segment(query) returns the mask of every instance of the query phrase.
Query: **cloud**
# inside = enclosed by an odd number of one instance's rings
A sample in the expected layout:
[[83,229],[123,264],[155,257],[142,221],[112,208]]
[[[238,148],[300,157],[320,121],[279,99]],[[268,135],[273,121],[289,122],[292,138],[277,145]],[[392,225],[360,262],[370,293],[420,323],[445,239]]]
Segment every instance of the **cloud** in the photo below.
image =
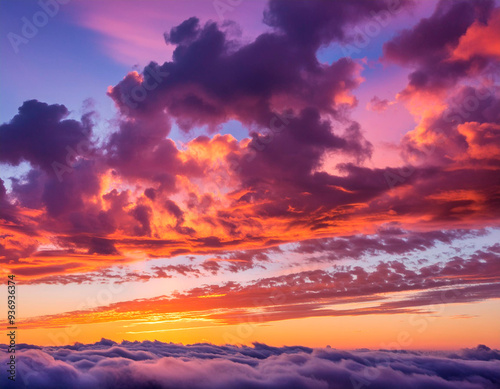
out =
[[386,99],[381,100],[378,96],[374,96],[367,105],[367,109],[377,112],[382,112],[386,110],[391,104],[391,102],[390,102]]
[[402,97],[408,97],[423,92],[439,93],[454,86],[462,78],[477,76],[496,58],[488,52],[477,51],[475,55],[459,58],[453,57],[453,52],[458,46],[462,37],[465,36],[470,26],[485,25],[489,23],[495,4],[492,0],[473,1],[469,0],[451,1],[441,0],[431,16],[420,21],[412,28],[403,30],[391,40],[384,44],[384,59],[400,64],[417,67],[409,76],[409,84],[401,94]]
[[[303,258],[301,262],[311,264],[327,263],[334,264],[343,260],[361,260],[371,256],[384,254],[406,258],[409,254],[421,252],[425,256],[425,251],[442,243],[450,245],[459,243],[460,240],[489,235],[486,230],[460,230],[415,232],[402,229],[397,223],[389,223],[378,228],[377,233],[372,235],[355,235],[303,240],[288,249],[275,246],[264,248],[241,250],[225,250],[220,241],[214,237],[203,242],[207,246],[217,247],[217,252],[205,252],[211,257],[187,265],[183,264],[163,266],[152,265],[150,271],[132,272],[121,269],[104,269],[83,274],[67,275],[58,274],[31,280],[26,282],[33,284],[46,283],[57,284],[101,282],[111,279],[118,283],[138,281],[147,281],[154,278],[172,278],[174,273],[187,277],[206,277],[220,273],[235,273],[258,267],[264,268],[276,261],[280,262],[295,254],[300,254]],[[82,250],[88,249],[87,254],[97,254],[110,260],[117,260],[121,255],[117,248],[115,240],[80,235],[63,238],[62,245],[70,247],[67,251],[47,250],[34,254],[37,258],[57,258],[65,255],[70,257],[78,253],[78,258],[82,259]],[[162,242],[157,240],[131,242],[131,247],[142,245],[173,245],[173,241]],[[197,256],[190,256],[190,260],[195,261]],[[35,273],[43,268],[35,268],[32,273]],[[20,252],[16,249],[12,254]],[[36,249],[32,246],[31,253]]]
[[[355,106],[356,100],[349,94],[361,82],[359,65],[347,58],[341,58],[330,65],[319,63],[315,53],[321,45],[346,39],[345,29],[371,17],[372,13],[388,9],[388,3],[380,0],[373,1],[358,0],[349,2],[300,2],[270,1],[263,20],[274,29],[260,35],[252,42],[245,44],[238,43],[229,30],[212,22],[201,25],[199,19],[191,17],[165,34],[166,43],[175,45],[172,61],[160,65],[153,62],[144,68],[141,77],[136,73],[131,73],[115,86],[109,89],[109,94],[125,116],[137,118],[148,114],[157,115],[165,109],[183,130],[187,131],[195,127],[207,126],[210,131],[216,131],[219,125],[232,119],[238,120],[245,125],[254,125],[268,127],[275,114],[291,109],[298,111],[309,108],[341,118],[345,118],[342,106]],[[138,96],[138,90],[144,90],[139,99],[133,99],[134,93]],[[402,0],[401,5],[406,6],[412,2]]]
[[[488,68],[497,66],[498,56],[482,49],[470,54],[465,48],[466,43],[495,30],[499,14],[489,1],[441,1],[432,16],[401,32],[384,45],[384,59],[411,68],[410,85],[446,95],[439,102],[450,110],[439,110],[429,103],[432,113],[424,115],[416,127],[404,135],[400,147],[404,164],[384,168],[368,167],[374,147],[364,136],[364,130],[351,116],[357,103],[354,91],[362,82],[363,62],[341,57],[328,64],[318,61],[317,50],[326,45],[348,42],[353,29],[390,5],[384,1],[358,1],[347,2],[270,1],[264,17],[269,29],[249,41],[241,41],[225,23],[202,22],[196,17],[188,18],[165,34],[168,44],[175,47],[172,59],[162,64],[152,62],[140,72],[131,72],[107,91],[120,111],[111,133],[99,143],[93,143],[91,113],[78,120],[67,119],[69,112],[63,105],[51,105],[33,100],[25,102],[11,122],[0,125],[0,162],[15,165],[27,160],[32,169],[0,188],[2,259],[13,273],[18,268],[30,275],[27,281],[56,279],[66,282],[86,280],[78,271],[99,274],[110,265],[155,258],[202,254],[211,256],[202,268],[193,267],[190,275],[228,270],[238,272],[264,265],[269,258],[251,251],[269,249],[282,243],[354,235],[367,226],[371,235],[384,223],[397,222],[406,230],[434,231],[439,228],[480,230],[497,224],[498,178],[499,101],[497,88],[492,84],[486,96],[479,84]],[[213,133],[233,119],[249,132],[245,139]],[[194,138],[182,144],[169,138],[174,123]],[[383,248],[372,241],[359,239],[369,253]],[[374,97],[372,109],[383,109],[389,102]],[[30,271],[25,267],[31,255],[41,261]],[[69,163],[58,175],[52,162]],[[78,154],[80,142],[90,142],[85,154]],[[406,243],[394,238],[393,254]],[[135,279],[149,279],[163,273],[151,272]],[[413,83],[421,72],[429,82]]]
[[[493,350],[483,345],[453,353],[447,352],[419,352],[399,350],[363,350],[349,351],[337,350],[329,347],[313,349],[298,346],[290,347],[273,347],[255,342],[254,347],[204,344],[184,345],[154,341],[134,342],[123,341],[120,345],[105,339],[93,344],[45,348],[19,344],[17,354],[17,374],[15,387],[7,378],[6,368],[1,371],[0,376],[7,387],[48,389],[58,386],[78,389],[103,388],[151,388],[229,389],[237,387],[275,389],[295,388],[314,389],[325,388],[346,389],[354,386],[380,389],[415,387],[445,389],[493,389],[500,384],[500,358],[498,350]],[[6,364],[6,356],[1,363]]]
[[435,247],[437,243],[443,243],[450,244],[455,240],[484,235],[485,231],[458,230],[415,232],[402,230],[397,224],[390,224],[379,227],[377,234],[371,235],[357,235],[353,236],[307,240],[299,242],[294,251],[301,254],[325,254],[317,260],[331,261],[340,260],[346,258],[360,259],[364,256],[381,254],[396,255],[401,255],[408,254],[412,252],[424,251],[432,247]]
[[467,30],[466,34],[461,37],[458,45],[453,52],[454,57],[462,59],[467,59],[472,57],[475,55],[480,55],[490,57],[500,57],[500,50],[499,41],[489,39],[490,37],[499,36],[500,32],[500,11],[496,8],[492,13],[492,15],[487,24],[477,21]]
[[[285,0],[271,0],[265,13],[264,21],[271,26],[284,33],[294,43],[298,46],[302,46],[308,50],[315,51],[321,45],[325,45],[333,41],[343,42],[349,39],[349,28],[381,11],[386,11],[391,5],[385,1],[358,0],[349,2],[327,2],[329,3],[303,1],[289,2]],[[413,1],[398,1],[398,6],[403,7],[411,5]]]
[[[165,322],[169,320],[178,321],[180,317],[187,319],[202,316],[213,325],[232,324],[243,322],[264,322],[307,317],[369,315],[373,314],[428,313],[423,307],[462,302],[481,301],[500,297],[500,248],[498,244],[477,250],[471,255],[453,256],[444,261],[427,265],[410,265],[403,259],[376,263],[370,270],[357,265],[336,265],[328,270],[309,270],[272,277],[262,278],[247,283],[228,281],[221,285],[213,284],[205,285],[169,295],[146,299],[119,302],[87,311],[78,311],[21,320],[23,328],[44,328],[65,326],[88,322],[108,322],[122,319],[155,322],[160,317]],[[148,280],[152,278],[168,278],[173,271],[182,274],[201,275],[195,267],[182,265],[170,265],[165,267],[154,267],[152,273],[118,275],[112,273],[99,275],[120,281]],[[355,302],[367,303],[365,308],[352,309],[342,305]],[[333,246],[325,250],[326,255],[336,256]],[[399,292],[412,292],[411,299]],[[421,241],[415,247],[420,248]],[[94,281],[99,279],[93,275]]]
[[91,146],[90,140],[92,132],[91,114],[84,115],[81,122],[65,118],[70,114],[65,106],[56,104],[50,105],[34,100],[24,101],[16,116],[11,121],[0,126],[0,162],[17,165],[24,161],[28,161],[34,166],[40,167],[49,174],[54,174],[53,163],[65,164],[74,158],[74,154],[78,154],[77,150],[84,148],[88,154]]
[[166,271],[175,272],[181,275],[185,276],[189,274],[193,274],[197,277],[199,276],[200,272],[200,270],[191,265],[169,265],[167,266],[163,266],[161,267],[157,266],[153,266],[152,269],[159,277],[165,277],[167,276],[165,272]]

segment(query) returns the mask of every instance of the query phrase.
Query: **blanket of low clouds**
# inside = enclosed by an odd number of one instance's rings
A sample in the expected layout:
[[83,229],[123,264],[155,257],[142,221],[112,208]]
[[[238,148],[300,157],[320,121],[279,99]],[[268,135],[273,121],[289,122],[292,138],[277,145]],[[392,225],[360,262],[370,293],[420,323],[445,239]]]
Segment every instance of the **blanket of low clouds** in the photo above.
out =
[[[201,344],[184,345],[154,341],[116,343],[103,338],[99,343],[57,347],[41,347],[20,345],[17,357],[17,374],[15,386],[7,380],[5,368],[0,373],[0,380],[8,383],[4,387],[48,389],[60,388],[89,389],[121,388],[126,389],[160,388],[165,389],[231,389],[235,388],[256,389],[348,389],[353,388],[394,389],[398,388],[469,389],[494,389],[500,386],[500,352],[483,345],[454,352],[426,352],[395,350],[367,350],[343,351],[332,348],[282,347],[271,347],[257,342],[252,346],[217,346],[205,343]],[[2,345],[1,363],[4,367],[8,358],[4,354],[8,346]]]
[[[1,62],[0,112],[0,284],[15,274],[15,320],[0,316],[0,343],[7,327],[17,325],[17,387],[48,388],[499,388],[500,333],[500,0],[260,0],[120,1],[47,0],[23,1],[0,0]],[[26,39],[22,23],[38,24],[47,12],[47,23]],[[0,386],[8,385],[6,348],[2,345]],[[0,287],[1,310],[6,308],[8,288]],[[397,341],[398,348],[384,347]]]

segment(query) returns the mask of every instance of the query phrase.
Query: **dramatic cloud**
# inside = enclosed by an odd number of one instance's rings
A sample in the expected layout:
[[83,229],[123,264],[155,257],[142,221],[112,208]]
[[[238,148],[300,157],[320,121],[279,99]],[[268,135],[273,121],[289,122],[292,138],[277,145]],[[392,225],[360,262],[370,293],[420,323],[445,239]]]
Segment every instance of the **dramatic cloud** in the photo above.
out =
[[[413,253],[421,253],[424,257],[427,250],[435,247],[442,242],[448,245],[460,245],[461,240],[489,235],[487,230],[458,230],[415,232],[403,230],[396,224],[387,224],[379,228],[374,235],[356,235],[304,240],[287,248],[283,246],[274,246],[266,248],[239,250],[225,250],[220,241],[211,238],[202,243],[207,247],[206,254],[211,255],[208,259],[203,255],[201,260],[197,260],[197,256],[190,256],[191,264],[168,265],[164,266],[152,265],[150,271],[132,272],[125,269],[102,269],[84,274],[64,274],[60,273],[43,276],[48,269],[57,270],[53,267],[45,268],[37,267],[31,271],[35,274],[40,271],[40,277],[24,282],[32,284],[46,283],[55,284],[106,282],[111,279],[118,283],[145,281],[156,278],[172,278],[175,274],[190,277],[206,277],[220,273],[235,273],[255,268],[266,268],[276,261],[290,262],[289,258],[296,254],[300,254],[302,263],[317,263],[334,264],[342,260],[360,260],[375,255],[390,255],[404,258]],[[65,255],[70,257],[78,253],[79,259],[84,254],[95,254],[114,262],[121,256],[116,246],[124,242],[78,234],[63,240],[62,245],[70,247],[67,251],[47,251],[35,253],[36,258],[56,259]],[[172,245],[173,241],[165,242],[148,240],[145,246]],[[10,255],[20,255],[20,251],[17,247]],[[31,255],[37,247],[28,247]],[[138,246],[142,241],[134,241],[133,245]],[[21,266],[20,271],[27,271],[26,266]],[[215,253],[207,248],[213,245]],[[173,255],[184,254],[180,252]],[[72,269],[59,269],[67,271]]]
[[[0,163],[10,167],[0,181],[0,262],[4,271],[16,274],[25,286],[37,291],[41,284],[68,285],[74,295],[97,286],[131,286],[125,296],[93,306],[54,308],[49,315],[25,316],[17,322],[28,335],[81,325],[92,329],[117,329],[131,338],[149,337],[157,331],[187,334],[220,332],[243,323],[279,329],[305,321],[374,322],[406,317],[441,316],[443,322],[474,322],[500,298],[500,246],[495,240],[500,224],[500,91],[498,87],[500,10],[494,1],[443,0],[430,5],[403,0],[307,1],[271,0],[265,7],[259,32],[239,35],[237,23],[205,21],[202,15],[167,22],[168,32],[158,37],[172,58],[110,79],[107,94],[118,110],[106,129],[93,130],[97,116],[87,112],[77,121],[65,106],[30,100],[23,103],[12,120],[0,126]],[[19,387],[228,388],[493,388],[499,386],[499,352],[483,346],[455,353],[436,353],[290,348],[163,344],[158,342],[116,344],[106,340],[94,344],[47,348],[20,345],[17,362]],[[365,57],[351,60],[342,50],[377,22],[381,32],[369,36]],[[375,160],[387,126],[402,141],[390,147],[401,159]],[[390,11],[414,7],[416,13],[431,16],[408,23],[409,15]],[[435,309],[450,304],[446,317]],[[400,125],[397,110],[408,116]]]
[[[104,339],[94,344],[46,348],[20,345],[17,354],[17,369],[16,386],[7,379],[6,369],[1,370],[0,377],[5,383],[6,387],[47,389],[57,387],[69,387],[77,389],[104,388],[154,388],[171,389],[177,388],[206,389],[258,388],[273,389],[297,388],[310,389],[346,389],[354,387],[384,389],[408,387],[447,389],[495,389],[500,383],[500,353],[483,345],[454,353],[448,352],[415,352],[400,350],[369,350],[341,351],[329,347],[313,349],[302,347],[272,347],[257,342],[252,347],[220,346],[204,343],[183,346],[179,344],[156,342],[123,342],[119,344]],[[8,356],[2,351],[1,364],[5,365]]]
[[397,1],[391,2],[380,0],[358,0],[347,2],[309,2],[305,1],[291,2],[284,0],[271,0],[264,18],[265,22],[286,34],[292,42],[314,52],[321,45],[327,44],[333,41],[344,41],[349,39],[349,27],[371,17],[381,11],[386,12],[393,9],[411,5],[413,1]]
[[478,1],[468,0],[453,1],[441,0],[437,6],[432,16],[421,20],[415,27],[403,31],[384,45],[384,55],[385,59],[404,65],[412,65],[418,68],[409,75],[409,84],[402,95],[409,95],[423,91],[438,92],[454,86],[458,80],[464,77],[476,76],[488,66],[494,58],[488,53],[477,53],[466,58],[453,58],[453,50],[459,45],[460,39],[475,22],[484,25],[489,23],[494,4],[493,0],[482,0]]
[[29,161],[33,166],[40,167],[48,173],[54,173],[54,163],[57,169],[60,165],[71,164],[73,160],[82,150],[89,153],[92,130],[91,114],[84,115],[81,122],[64,118],[70,114],[64,105],[50,105],[33,100],[25,102],[19,109],[19,113],[9,123],[0,125],[0,162],[17,165],[23,161]]
[[[87,311],[76,311],[19,321],[23,328],[41,328],[60,327],[91,322],[109,322],[117,320],[134,320],[138,323],[145,322],[177,322],[179,318],[190,319],[202,317],[213,325],[284,320],[305,317],[371,315],[376,314],[429,313],[425,306],[479,301],[500,298],[500,246],[496,244],[467,256],[454,256],[445,261],[416,267],[400,261],[379,262],[369,270],[359,266],[338,265],[329,270],[313,270],[260,279],[249,283],[227,282],[221,285],[213,284],[194,288],[182,293],[178,292],[168,296],[121,302]],[[123,277],[110,275],[110,279],[135,281],[155,278],[168,278],[172,273],[201,275],[191,266],[153,267],[155,274],[127,274]],[[342,306],[355,302],[366,304],[361,310]],[[396,294],[401,292],[413,292],[410,298]],[[394,247],[399,246],[398,242],[393,242]],[[298,250],[308,250],[303,247]]]
[[[315,55],[320,45],[345,39],[345,28],[370,17],[376,12],[388,9],[386,1],[371,1],[359,0],[350,2],[301,2],[271,1],[264,17],[265,22],[275,28],[274,32],[261,34],[251,43],[241,46],[216,24],[211,22],[201,27],[198,19],[194,17],[185,21],[165,35],[166,42],[176,45],[173,55],[173,61],[160,65],[152,63],[144,69],[142,76],[132,72],[116,86],[110,89],[109,93],[123,113],[135,117],[141,117],[145,114],[157,113],[167,108],[170,115],[176,119],[181,128],[187,130],[195,126],[207,125],[213,129],[220,124],[234,118],[245,124],[254,124],[267,127],[275,112],[281,112],[288,108],[300,109],[310,107],[338,116],[340,105],[344,103],[352,104],[355,100],[347,94],[359,83],[359,66],[345,57],[329,65],[319,63]],[[403,6],[410,2],[404,1],[398,5]]]

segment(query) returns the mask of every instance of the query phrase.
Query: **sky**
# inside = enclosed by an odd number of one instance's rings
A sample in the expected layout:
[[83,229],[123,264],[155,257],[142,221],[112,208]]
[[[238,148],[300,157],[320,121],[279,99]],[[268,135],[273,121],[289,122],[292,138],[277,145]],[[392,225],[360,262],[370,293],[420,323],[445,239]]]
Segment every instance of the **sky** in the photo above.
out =
[[[469,381],[458,360],[495,360],[486,369],[497,369],[500,344],[500,98],[498,82],[500,59],[500,3],[493,1],[430,1],[390,0],[322,1],[246,0],[97,2],[44,0],[40,1],[0,1],[1,54],[0,93],[0,276],[16,275],[18,342],[47,348],[25,348],[26,355],[50,370],[53,362],[78,373],[73,387],[93,387],[85,363],[73,365],[77,359],[58,357],[58,352],[92,353],[106,348],[135,361],[166,357],[161,346],[146,357],[129,357],[130,346],[149,349],[149,341],[210,344],[211,353],[229,353],[231,360],[239,358],[256,342],[273,350],[271,363],[295,364],[300,357],[320,370],[323,363],[337,363],[340,356],[317,355],[313,348],[447,351],[424,358],[451,358]],[[395,354],[390,357],[420,369],[424,356]],[[387,372],[382,365],[383,374],[371,382],[373,387],[388,387],[386,380],[409,371]],[[297,387],[319,387],[302,371],[297,374]],[[373,357],[365,353],[344,358],[365,366]],[[249,376],[267,367],[246,360]],[[5,337],[7,306],[2,306],[1,330]],[[52,379],[41,375],[33,378],[40,388]],[[1,289],[2,302],[7,300],[7,287]],[[468,349],[458,356],[449,350]],[[303,349],[281,349],[296,344]]]

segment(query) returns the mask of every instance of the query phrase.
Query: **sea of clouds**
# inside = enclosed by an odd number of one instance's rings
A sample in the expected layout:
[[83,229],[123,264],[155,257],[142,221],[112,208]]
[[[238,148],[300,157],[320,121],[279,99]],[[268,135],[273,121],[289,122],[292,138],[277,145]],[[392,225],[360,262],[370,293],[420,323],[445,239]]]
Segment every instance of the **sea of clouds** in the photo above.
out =
[[8,380],[7,364],[9,356],[6,345],[0,345],[0,363],[5,367],[0,370],[1,388],[47,388],[98,389],[102,388],[223,389],[282,389],[286,388],[301,389],[362,389],[423,388],[442,389],[484,389],[500,387],[500,351],[481,345],[472,349],[465,349],[455,352],[427,352],[384,350],[365,350],[345,351],[331,348],[283,347],[273,347],[257,343],[252,346],[218,346],[210,344],[185,345],[153,341],[116,343],[103,339],[98,343],[58,347],[43,347],[21,344],[16,351],[16,382]]

